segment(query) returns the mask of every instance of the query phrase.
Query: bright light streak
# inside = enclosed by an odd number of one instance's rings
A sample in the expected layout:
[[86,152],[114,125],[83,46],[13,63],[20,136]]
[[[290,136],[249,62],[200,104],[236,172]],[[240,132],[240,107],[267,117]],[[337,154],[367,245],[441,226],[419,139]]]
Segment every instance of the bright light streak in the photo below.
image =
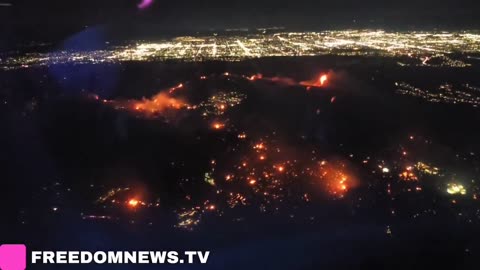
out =
[[139,4],[138,5],[137,7],[142,10],[147,8],[151,6],[153,4],[154,0],[141,0],[143,1]]

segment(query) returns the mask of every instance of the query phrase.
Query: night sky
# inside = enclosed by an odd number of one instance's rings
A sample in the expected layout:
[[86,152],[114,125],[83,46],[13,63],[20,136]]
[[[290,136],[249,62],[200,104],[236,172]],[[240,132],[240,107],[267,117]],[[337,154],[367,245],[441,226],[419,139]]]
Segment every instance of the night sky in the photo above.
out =
[[141,11],[136,8],[139,1],[129,0],[94,0],[74,1],[48,0],[42,1],[20,0],[3,0],[4,3],[12,3],[11,7],[0,7],[0,29],[8,38],[17,40],[34,39],[44,40],[61,38],[81,30],[87,26],[106,25],[116,30],[112,31],[126,36],[141,31],[154,35],[163,31],[195,31],[226,28],[283,26],[300,30],[342,28],[362,28],[369,27],[410,29],[415,28],[474,28],[480,24],[476,12],[480,8],[477,0],[411,0],[399,1],[365,0],[316,1],[304,0],[290,1],[256,0],[243,0],[223,1],[217,0],[203,1],[182,0],[170,1],[156,0],[149,9]]

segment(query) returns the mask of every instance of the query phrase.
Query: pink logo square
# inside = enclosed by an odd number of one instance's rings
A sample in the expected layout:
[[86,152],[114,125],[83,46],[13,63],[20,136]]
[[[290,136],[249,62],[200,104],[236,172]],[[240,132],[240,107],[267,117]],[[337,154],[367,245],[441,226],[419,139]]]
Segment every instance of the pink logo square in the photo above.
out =
[[5,244],[0,246],[0,270],[26,270],[26,265],[27,255],[26,246],[22,244]]

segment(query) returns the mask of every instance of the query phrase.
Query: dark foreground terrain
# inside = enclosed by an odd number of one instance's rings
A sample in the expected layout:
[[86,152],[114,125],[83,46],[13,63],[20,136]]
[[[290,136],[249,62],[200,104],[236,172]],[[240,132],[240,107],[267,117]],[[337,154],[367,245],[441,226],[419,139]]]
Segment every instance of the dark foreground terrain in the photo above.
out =
[[[480,109],[469,104],[434,102],[396,92],[395,82],[406,81],[429,89],[445,83],[458,86],[465,84],[480,86],[478,66],[464,68],[400,67],[394,59],[326,56],[305,58],[269,58],[230,63],[217,62],[195,63],[132,63],[113,65],[67,65],[5,71],[0,74],[1,161],[2,197],[2,242],[26,243],[32,249],[57,250],[146,250],[150,249],[211,250],[209,264],[188,266],[209,269],[243,269],[253,266],[266,269],[428,269],[438,266],[453,269],[476,269],[480,258],[480,208],[478,203],[480,174]],[[303,82],[315,81],[322,74],[329,76],[325,84],[309,86]],[[128,266],[114,266],[123,269],[133,268]]]

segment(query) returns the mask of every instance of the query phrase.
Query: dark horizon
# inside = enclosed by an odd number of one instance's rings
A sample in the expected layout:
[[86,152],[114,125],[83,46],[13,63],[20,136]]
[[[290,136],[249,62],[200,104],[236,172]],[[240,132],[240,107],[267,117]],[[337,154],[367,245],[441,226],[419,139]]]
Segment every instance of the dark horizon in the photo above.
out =
[[321,1],[312,3],[304,0],[280,3],[268,0],[252,1],[211,1],[207,4],[187,0],[170,2],[155,1],[148,9],[142,10],[137,9],[138,1],[91,1],[73,2],[50,0],[48,1],[13,1],[11,6],[0,7],[0,29],[5,37],[2,42],[2,47],[9,47],[16,43],[28,41],[60,41],[87,28],[102,26],[106,26],[112,36],[120,38],[131,38],[161,35],[174,32],[190,32],[236,28],[284,27],[296,31],[337,29],[348,28],[370,28],[404,30],[426,30],[441,29],[470,30],[480,28],[480,21],[476,15],[479,3],[470,0],[456,1],[449,0],[437,1],[404,1],[400,3],[385,3],[375,0],[358,2],[350,0],[344,1]]

